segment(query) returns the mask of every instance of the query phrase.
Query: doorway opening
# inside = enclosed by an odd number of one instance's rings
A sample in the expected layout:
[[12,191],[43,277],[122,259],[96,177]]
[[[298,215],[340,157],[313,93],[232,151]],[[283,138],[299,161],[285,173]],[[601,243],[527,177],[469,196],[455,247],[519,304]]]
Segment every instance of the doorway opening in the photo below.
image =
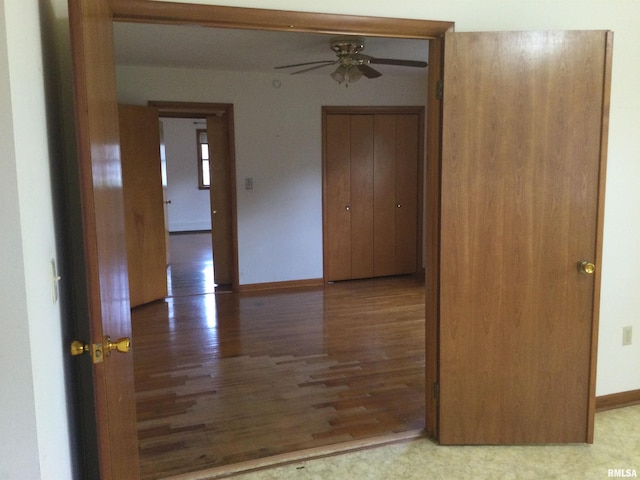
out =
[[[229,292],[238,288],[237,208],[235,198],[235,152],[233,104],[151,101],[148,105],[157,109],[160,120],[185,121],[197,132],[203,131],[207,136],[208,171],[209,188],[202,189],[198,181],[198,189],[189,183],[187,189],[201,197],[203,192],[208,192],[207,198],[198,198],[197,203],[205,202],[209,217],[203,224],[207,222],[210,229],[177,227],[169,237],[168,250],[176,255],[171,260],[168,272],[169,291],[176,295],[186,295]],[[202,176],[200,155],[196,155],[198,162],[186,166],[195,182],[195,172]],[[170,205],[183,211],[196,208],[191,197],[183,199],[184,205]],[[184,162],[174,170],[182,176],[185,167]],[[190,139],[195,145],[198,138],[195,133]],[[171,168],[173,159],[167,156],[168,168]],[[170,245],[177,242],[172,251]]]
[[[109,7],[113,19],[132,21],[181,23],[238,28],[248,28],[270,30],[342,33],[409,38],[432,39],[435,43],[436,61],[431,63],[429,74],[432,80],[438,78],[440,71],[441,42],[438,38],[453,25],[449,22],[436,22],[311,14],[204,6],[142,3],[133,2],[114,2]],[[433,111],[435,116],[433,121],[428,121],[429,128],[437,133],[433,137],[431,158],[437,164],[439,139],[437,135],[439,128],[439,109],[432,110],[428,108],[427,112]],[[437,256],[437,243],[431,243],[430,248],[434,250],[434,255],[427,255],[427,265],[430,258]],[[437,165],[430,176],[427,165],[427,177],[432,178],[437,184]],[[429,81],[430,99],[437,82]],[[437,267],[434,263],[435,268],[429,269],[430,275],[437,279]],[[429,433],[432,423],[427,414],[426,426]],[[435,233],[437,222],[431,217],[430,222]],[[438,192],[437,188],[430,191],[436,199]],[[430,295],[436,295],[436,289],[428,289]],[[426,394],[426,403],[430,402],[430,396]],[[96,331],[103,331],[96,326]],[[432,363],[434,370],[437,363]],[[437,343],[434,335],[433,342]],[[435,206],[433,211],[437,213]]]
[[[238,316],[228,312],[227,299],[202,298],[201,309],[196,308],[196,300],[192,302],[193,312],[182,314],[182,322],[174,317],[186,306],[184,301],[167,301],[167,311],[153,313],[155,320],[171,326],[171,334],[184,338],[188,333],[203,328],[203,339],[212,333],[210,326],[216,325],[217,337],[210,339],[211,344],[201,348],[211,352],[217,348],[223,358],[212,368],[223,370],[226,374],[221,376],[238,375],[240,369],[233,367],[233,362],[244,361],[247,352],[267,359],[267,365],[274,363],[293,372],[294,365],[281,357],[293,355],[300,356],[317,370],[304,373],[310,376],[325,376],[323,381],[327,383],[352,380],[360,384],[358,388],[341,392],[342,395],[353,395],[349,400],[338,401],[331,399],[324,401],[329,406],[321,407],[322,402],[316,395],[315,403],[307,403],[306,408],[317,415],[298,418],[314,418],[309,422],[344,423],[325,429],[318,426],[305,433],[302,429],[295,429],[298,434],[306,433],[308,439],[291,441],[291,447],[272,445],[272,450],[256,454],[248,444],[246,453],[238,452],[233,455],[225,452],[222,446],[238,432],[229,432],[229,438],[218,442],[219,447],[211,451],[228,462],[251,459],[251,455],[267,456],[271,454],[287,454],[307,448],[339,444],[341,448],[352,448],[354,444],[349,439],[360,445],[365,441],[370,444],[383,443],[401,438],[411,438],[421,435],[424,428],[424,354],[421,350],[424,334],[424,278],[388,278],[380,281],[355,282],[349,285],[344,284],[329,287],[335,296],[331,296],[320,287],[304,293],[310,297],[306,315],[289,324],[289,330],[300,333],[286,337],[280,316],[300,314],[296,313],[271,312],[265,309],[263,313],[263,325],[271,325],[271,333],[290,339],[290,343],[301,347],[292,354],[291,346],[281,348],[282,355],[257,347],[248,351],[246,345],[257,341],[245,333],[238,338],[242,348],[230,352],[225,340],[231,335],[228,328],[247,331],[256,329],[255,338],[265,328],[256,324],[250,329],[246,327],[256,320],[245,315]],[[161,420],[145,413],[152,408],[152,398],[157,398],[158,393],[144,389],[148,381],[145,377],[136,377],[136,389],[139,397],[145,397],[138,405],[140,422],[139,431],[141,438],[141,457],[143,468],[159,464],[159,459],[154,456],[154,449],[160,449],[168,440],[158,435],[153,438],[151,431],[157,431]],[[367,316],[372,331],[380,329],[377,339],[364,332],[357,334],[357,322],[348,320],[349,316],[361,318],[366,305],[358,302],[370,295],[370,306],[379,299],[385,299],[404,312],[399,315],[392,310],[386,310],[387,320],[376,318],[374,327],[373,313]],[[235,297],[241,309],[253,310],[257,304],[270,305],[284,299],[287,304],[294,308],[304,305],[302,293],[284,292],[279,296],[259,295]],[[283,382],[284,375],[277,376],[278,371],[261,370],[274,384],[289,388],[282,396],[303,396],[300,392],[310,391],[313,387],[334,392],[339,389],[334,386],[324,388],[321,381],[310,378],[289,386]],[[151,315],[151,307],[134,312],[134,334],[139,345],[146,351],[155,347],[144,338],[145,331],[153,331],[153,325],[141,329],[139,325],[146,325],[147,315]],[[314,307],[334,304],[340,297],[343,301],[343,306],[349,303],[353,304],[341,323],[330,312],[325,316],[320,312],[310,313]],[[422,184],[424,151],[421,145],[424,137],[421,132],[413,141],[419,153],[413,161],[416,173],[411,177],[415,186]],[[347,338],[359,337],[357,341],[334,348],[343,350],[340,355],[322,353],[323,344],[333,345],[341,335]],[[409,357],[393,352],[394,336],[407,327],[405,338],[415,343],[404,346],[403,351],[409,353]],[[245,401],[241,396],[229,397],[235,408],[233,415],[235,419],[243,410],[249,420],[251,409],[241,403]],[[279,430],[279,422],[295,425],[294,419],[287,419],[293,414],[280,412],[281,418],[271,423],[282,436],[287,430]],[[185,441],[194,425],[187,424],[186,412],[182,418],[184,422],[181,441]],[[243,388],[257,388],[261,383],[256,379],[242,379]],[[256,425],[251,432],[255,442],[264,441],[265,436]],[[422,255],[414,255],[412,271],[422,270]],[[173,374],[155,371],[156,378],[170,378],[182,370],[177,367]],[[342,409],[334,418],[322,416],[323,410]],[[416,249],[422,250],[421,236],[415,231],[413,244]],[[415,195],[413,208],[417,217],[423,203]],[[423,107],[410,108],[412,116],[422,118]],[[199,466],[203,468],[217,464],[207,456]],[[275,340],[262,337],[259,342],[261,347],[273,344]],[[398,109],[381,108],[377,113],[398,114]],[[265,407],[262,412],[264,417],[272,419],[276,416]],[[339,328],[340,323],[354,329],[352,334]],[[371,379],[377,376],[380,382],[376,388],[371,385]],[[219,388],[222,392],[229,388],[228,384],[221,381]],[[337,372],[342,376],[342,380],[327,377]],[[258,397],[260,403],[273,402],[266,397]],[[181,390],[170,394],[178,398],[184,395]],[[136,359],[136,375],[139,369],[141,354]],[[419,130],[425,126],[421,120],[414,125]],[[369,410],[368,417],[359,413],[358,409]],[[206,312],[206,318],[198,318],[199,311]],[[204,448],[204,441],[199,447],[195,446],[191,452]],[[199,408],[197,403],[190,407],[190,412]],[[160,102],[154,101],[150,105],[158,108]],[[321,176],[316,176],[317,185],[321,185]],[[168,351],[174,351],[173,343],[169,343]],[[194,342],[182,340],[193,348]],[[404,379],[398,385],[392,384],[400,378]],[[206,394],[200,391],[199,398],[206,398]],[[424,84],[426,78],[421,78],[419,88]],[[350,402],[354,406],[350,409],[344,406]],[[380,366],[383,371],[376,371],[374,365]],[[180,109],[180,115],[186,115],[185,109]],[[165,453],[162,458],[166,460],[171,456]],[[196,111],[189,111],[188,115],[192,117]],[[372,357],[376,355],[380,357],[376,362]],[[309,319],[315,320],[317,324],[309,323]],[[351,418],[346,417],[345,412],[350,412]],[[273,326],[270,321],[281,322]],[[408,113],[405,108],[401,108],[402,113]],[[326,322],[326,316],[334,319]],[[157,367],[160,362],[155,362],[152,366]],[[376,342],[386,344],[374,346]],[[307,385],[317,381],[315,386]],[[408,210],[408,205],[404,205],[404,210]],[[376,352],[376,347],[384,350]],[[295,372],[305,372],[301,368]],[[162,108],[161,114],[168,110]],[[211,359],[215,353],[209,353]],[[406,321],[411,326],[403,325]],[[192,363],[201,362],[194,359]],[[261,445],[271,445],[267,442]]]

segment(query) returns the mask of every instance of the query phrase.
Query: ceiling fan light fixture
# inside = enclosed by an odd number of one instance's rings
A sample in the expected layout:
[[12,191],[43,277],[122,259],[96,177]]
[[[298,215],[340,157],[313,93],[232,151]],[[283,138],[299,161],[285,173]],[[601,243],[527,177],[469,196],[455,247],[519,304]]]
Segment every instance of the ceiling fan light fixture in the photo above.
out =
[[358,81],[363,75],[362,71],[355,65],[339,65],[336,69],[330,76],[339,84],[345,82],[345,86],[347,86],[351,83]]
[[348,80],[350,83],[358,81],[363,75],[362,71],[357,67],[359,66],[350,66],[347,73],[348,73]]
[[331,75],[332,80],[333,79],[340,84],[347,79],[348,82],[348,76],[347,78],[348,73],[347,68],[343,65],[339,65],[336,69]]

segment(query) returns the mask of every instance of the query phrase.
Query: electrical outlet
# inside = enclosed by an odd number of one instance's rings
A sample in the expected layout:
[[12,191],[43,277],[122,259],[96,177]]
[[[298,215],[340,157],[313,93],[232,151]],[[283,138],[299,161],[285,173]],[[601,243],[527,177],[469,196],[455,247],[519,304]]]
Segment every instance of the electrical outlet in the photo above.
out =
[[631,345],[632,343],[632,326],[624,326],[622,332],[622,345],[624,346]]
[[252,177],[248,177],[246,178],[245,179],[245,190],[252,190],[253,188],[253,179]]

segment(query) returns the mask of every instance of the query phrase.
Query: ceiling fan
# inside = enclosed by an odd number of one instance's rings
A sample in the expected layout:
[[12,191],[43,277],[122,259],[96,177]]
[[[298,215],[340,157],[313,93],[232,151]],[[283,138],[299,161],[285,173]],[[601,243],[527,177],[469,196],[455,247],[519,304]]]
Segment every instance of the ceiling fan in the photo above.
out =
[[361,53],[365,45],[365,38],[357,36],[338,36],[330,39],[330,47],[335,53],[338,59],[307,62],[288,65],[277,66],[276,69],[282,69],[298,67],[307,67],[290,73],[299,74],[332,65],[337,65],[336,70],[330,74],[332,78],[340,84],[346,81],[346,86],[358,80],[363,76],[370,79],[381,77],[381,73],[370,66],[371,64],[388,65],[423,68],[427,67],[427,62],[421,61],[383,58],[375,58]]

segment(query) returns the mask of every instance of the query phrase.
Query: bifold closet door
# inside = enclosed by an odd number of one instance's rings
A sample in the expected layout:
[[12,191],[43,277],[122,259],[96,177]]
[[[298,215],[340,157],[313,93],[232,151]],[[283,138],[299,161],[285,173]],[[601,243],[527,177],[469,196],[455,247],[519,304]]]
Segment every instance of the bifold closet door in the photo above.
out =
[[325,137],[324,186],[325,190],[324,199],[324,256],[325,280],[330,281],[346,280],[351,278],[351,245],[350,184],[351,180],[350,153],[351,149],[350,140],[350,115],[327,115],[325,122]]
[[374,276],[396,275],[416,272],[417,256],[418,161],[419,117],[415,114],[376,114],[374,118],[374,250]]
[[351,226],[351,279],[368,278],[375,276],[374,271],[374,176],[373,168],[374,164],[374,115],[350,115],[350,204]]
[[418,196],[419,183],[422,179],[418,178],[419,132],[419,116],[414,114],[396,115],[396,140],[395,199],[394,234],[395,269],[393,274],[408,274],[417,272],[418,246]]
[[418,164],[419,115],[414,114],[328,114],[325,121],[325,279],[332,281],[412,273],[416,272],[417,252]]

